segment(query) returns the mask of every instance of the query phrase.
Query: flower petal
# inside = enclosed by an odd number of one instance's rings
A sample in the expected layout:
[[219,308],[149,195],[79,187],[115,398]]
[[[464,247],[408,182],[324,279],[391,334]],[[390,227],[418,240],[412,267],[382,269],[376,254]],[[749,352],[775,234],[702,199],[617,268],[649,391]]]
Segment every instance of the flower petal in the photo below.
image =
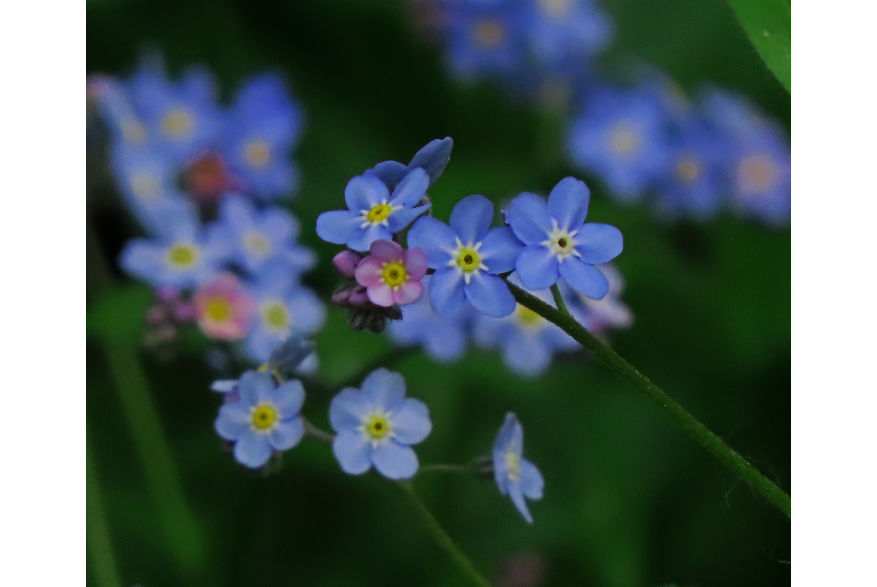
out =
[[357,282],[364,287],[369,287],[375,285],[381,284],[383,265],[382,261],[373,256],[368,256],[359,263],[355,270],[354,275]]
[[325,212],[318,216],[316,226],[316,232],[321,239],[327,242],[335,244],[347,244],[360,229],[361,222],[361,216],[357,213],[349,211],[340,210]]
[[401,180],[405,177],[408,172],[408,167],[401,163],[389,160],[375,165],[371,170],[387,187],[390,191],[394,190]]
[[546,370],[550,364],[552,355],[551,350],[539,335],[528,334],[519,330],[516,334],[503,341],[502,355],[504,360],[510,369],[521,375],[532,377],[538,376]]
[[234,448],[234,455],[236,460],[241,463],[250,468],[258,468],[267,462],[271,455],[272,451],[269,445],[267,435],[251,433],[245,435],[238,440]]
[[374,206],[381,203],[384,200],[389,200],[390,195],[388,189],[380,179],[372,173],[366,172],[365,174],[352,178],[345,187],[345,201],[349,210],[359,216],[363,210],[369,210]]
[[556,220],[560,229],[574,230],[580,227],[584,221],[588,211],[590,192],[585,183],[572,177],[567,177],[562,180],[552,189],[547,202],[548,213]]
[[422,214],[430,208],[430,203],[412,208],[405,208],[392,212],[387,218],[388,228],[391,233],[396,233],[400,231]]
[[395,299],[394,292],[388,285],[378,282],[367,287],[367,295],[370,301],[377,306],[386,307],[390,307],[396,304]]
[[269,435],[269,443],[274,450],[282,451],[293,447],[299,443],[304,434],[304,425],[301,417],[296,417],[288,421],[280,422]]
[[396,290],[392,292],[392,298],[395,304],[401,305],[405,305],[413,303],[421,297],[424,289],[422,283],[418,280],[409,280],[404,283]]
[[400,261],[403,259],[404,255],[402,247],[397,243],[391,240],[385,240],[383,239],[372,242],[369,249],[371,256],[381,261],[387,262],[394,261]]
[[525,497],[532,500],[537,500],[543,498],[543,493],[544,481],[542,475],[532,462],[522,457],[521,462],[521,476],[520,480],[522,491]]
[[510,225],[516,236],[527,245],[537,244],[545,240],[552,229],[552,224],[545,201],[535,194],[524,192],[519,195],[510,202],[505,214],[506,223]]
[[421,249],[412,247],[406,250],[403,258],[406,270],[412,279],[419,280],[425,276],[428,266],[426,253]]
[[426,253],[429,267],[437,270],[445,268],[453,253],[456,248],[456,235],[450,227],[437,219],[430,217],[420,217],[409,230],[407,237],[408,246],[422,249]]
[[400,409],[392,416],[392,429],[397,441],[406,445],[416,444],[423,441],[430,433],[432,428],[428,407],[420,400],[407,398]]
[[336,432],[340,432],[345,429],[354,429],[359,426],[369,410],[369,405],[367,397],[360,391],[354,388],[345,388],[331,399],[329,411],[329,417],[331,426]]
[[430,179],[430,185],[435,182],[442,173],[449,160],[453,145],[453,140],[449,137],[442,139],[434,139],[428,143],[415,154],[408,166],[410,168],[421,168],[426,171]]
[[392,236],[388,228],[381,224],[372,224],[363,229],[358,228],[357,230],[346,244],[350,248],[357,251],[364,252],[368,250],[372,242],[381,239],[390,239]]
[[293,417],[299,414],[305,398],[305,393],[301,381],[297,380],[284,382],[269,394],[269,398],[279,411],[281,418],[285,419]]
[[416,205],[423,197],[429,184],[429,176],[423,169],[418,168],[410,170],[407,174],[398,184],[389,200],[392,205],[400,205],[406,208],[410,208]]
[[533,520],[528,508],[523,494],[521,485],[516,482],[511,482],[509,485],[509,494],[515,506],[528,523],[532,524]]
[[495,438],[493,448],[494,453],[504,453],[510,451],[520,456],[522,454],[523,438],[523,429],[515,413],[509,412],[505,415],[503,423]]
[[505,273],[514,270],[517,258],[525,246],[515,235],[510,227],[497,227],[489,230],[483,239],[479,254],[489,273],[494,274]]
[[431,277],[429,284],[429,301],[435,313],[440,317],[450,317],[462,306],[466,298],[463,278],[455,268],[446,267],[436,271]]
[[601,299],[609,292],[609,285],[608,281],[602,273],[592,265],[583,262],[577,259],[569,258],[560,266],[560,273],[566,281],[573,289],[590,298],[597,300]]
[[333,452],[341,467],[344,472],[353,475],[358,475],[363,473],[371,467],[372,448],[360,432],[353,429],[344,429],[337,434],[333,441]]
[[219,436],[227,440],[237,440],[250,431],[249,407],[243,405],[239,402],[225,404],[220,408],[218,416],[214,424],[214,428]]
[[532,244],[526,246],[518,256],[516,264],[516,272],[523,286],[528,289],[533,290],[545,289],[556,283],[560,275],[557,258],[546,246],[538,244]]
[[575,249],[581,256],[581,260],[589,264],[605,263],[617,257],[623,251],[623,237],[619,229],[611,225],[600,223],[588,223],[583,226],[579,233],[575,237],[576,244]]
[[405,397],[405,381],[401,374],[389,371],[385,368],[380,368],[371,372],[363,381],[361,385],[362,392],[366,397],[373,408],[380,408],[390,411],[394,411],[400,407]]
[[498,318],[509,315],[515,310],[516,302],[507,285],[501,278],[481,272],[473,275],[469,283],[464,286],[466,296],[470,303],[479,311],[489,316]]
[[450,215],[449,225],[465,245],[478,243],[484,238],[493,219],[493,203],[482,195],[471,195],[460,200],[454,207]]
[[371,458],[377,470],[386,477],[394,480],[411,478],[417,471],[419,464],[416,454],[410,447],[400,445],[391,440],[379,446],[374,450]]

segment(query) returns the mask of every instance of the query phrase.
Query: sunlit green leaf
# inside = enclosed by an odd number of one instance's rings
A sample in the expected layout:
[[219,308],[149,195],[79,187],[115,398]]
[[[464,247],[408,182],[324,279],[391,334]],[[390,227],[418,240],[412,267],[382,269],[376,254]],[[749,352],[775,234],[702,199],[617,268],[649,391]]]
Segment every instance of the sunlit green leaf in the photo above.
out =
[[728,0],[751,41],[767,66],[788,91],[791,92],[791,19],[789,3],[785,0]]

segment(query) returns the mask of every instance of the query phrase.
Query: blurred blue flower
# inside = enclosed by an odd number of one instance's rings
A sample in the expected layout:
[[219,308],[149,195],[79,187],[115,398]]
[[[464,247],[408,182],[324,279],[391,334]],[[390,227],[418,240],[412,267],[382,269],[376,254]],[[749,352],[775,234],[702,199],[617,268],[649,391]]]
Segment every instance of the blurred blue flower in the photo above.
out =
[[613,23],[597,7],[595,3],[589,0],[531,0],[526,22],[527,34],[534,54],[544,67],[554,68],[565,63],[576,63],[583,68],[594,54],[600,51],[611,41],[614,30]]
[[129,274],[156,286],[166,286],[178,288],[193,288],[208,281],[219,271],[221,264],[227,260],[230,251],[228,244],[223,240],[203,231],[194,212],[187,208],[179,209],[167,209],[158,211],[155,226],[158,235],[153,239],[134,239],[128,242],[120,255],[120,265]]
[[242,375],[237,386],[238,399],[222,404],[214,426],[216,431],[223,439],[235,442],[234,455],[237,461],[250,468],[260,467],[268,461],[273,451],[283,451],[293,447],[299,443],[304,433],[304,424],[299,413],[305,397],[304,390],[300,381],[289,381],[276,387],[268,373],[249,371]]
[[391,479],[406,479],[415,475],[419,465],[417,457],[411,446],[424,440],[432,429],[427,406],[420,400],[405,398],[405,382],[400,374],[381,368],[372,372],[364,379],[361,389],[345,388],[331,400],[329,415],[331,425],[337,434],[333,442],[333,451],[342,469],[350,475],[362,474],[373,466],[384,476]]
[[95,99],[102,117],[108,127],[113,145],[123,145],[129,148],[145,147],[150,143],[150,137],[146,128],[130,101],[123,84],[111,78],[103,76],[95,76],[88,79],[88,91]]
[[522,427],[514,413],[508,412],[505,417],[503,424],[495,438],[492,452],[495,481],[502,495],[509,495],[515,506],[527,522],[532,524],[533,520],[526,503],[525,498],[532,500],[542,499],[543,493],[544,481],[540,472],[531,462],[522,456],[523,446],[523,432]]
[[545,289],[556,283],[561,276],[577,291],[595,299],[604,297],[610,288],[606,278],[592,265],[607,262],[621,253],[624,244],[621,233],[615,226],[599,223],[584,223],[587,214],[590,192],[583,182],[567,176],[552,189],[547,202],[538,196],[525,192],[516,197],[509,205],[504,218],[515,233],[526,245],[516,260],[516,271],[524,286],[532,290]]
[[503,77],[510,74],[526,60],[526,38],[525,34],[526,16],[517,2],[487,2],[475,0],[460,1],[448,0],[444,3],[445,9],[444,19],[446,50],[446,59],[453,74],[464,80],[473,80],[479,77]]
[[429,267],[436,270],[430,281],[429,298],[436,315],[449,318],[468,300],[478,311],[494,317],[506,316],[515,310],[515,301],[505,283],[497,275],[512,270],[523,245],[508,227],[489,228],[493,218],[493,203],[483,196],[474,195],[464,198],[454,206],[450,216],[450,226],[431,217],[423,217],[417,220],[408,233],[408,246],[424,249]]
[[[502,318],[492,318],[488,316],[480,315],[475,319],[474,338],[479,345],[485,348],[501,348],[503,361],[510,370],[527,377],[535,377],[542,373],[549,367],[553,353],[574,351],[581,348],[578,343],[557,326],[546,320],[528,308],[518,304],[512,314]],[[550,305],[556,307],[552,296],[547,289],[529,292]],[[580,309],[571,307],[570,310],[575,318],[581,322],[583,318]],[[515,273],[509,276],[509,282],[522,286]]]
[[584,107],[576,116],[568,134],[567,149],[573,162],[600,177],[619,200],[627,202],[638,199],[664,175],[673,163],[665,127],[667,116],[665,105],[647,85],[630,89],[602,88],[593,92],[585,101]]
[[232,260],[251,274],[257,274],[269,263],[273,263],[273,270],[298,275],[314,266],[317,258],[310,249],[294,244],[299,232],[298,222],[289,212],[276,207],[268,207],[260,211],[250,202],[235,195],[227,195],[220,201],[217,221],[211,228],[216,234],[216,238],[223,238],[233,246]]
[[285,271],[282,263],[273,262],[266,265],[263,271],[248,288],[248,293],[253,296],[258,306],[257,316],[244,344],[246,355],[256,363],[263,363],[269,360],[273,352],[292,335],[307,335],[312,334],[321,328],[325,322],[326,312],[324,305],[311,290],[300,285]]
[[321,213],[317,218],[316,231],[320,238],[333,244],[344,244],[356,251],[368,251],[372,242],[383,239],[391,240],[393,234],[401,230],[429,208],[429,204],[417,206],[424,196],[429,183],[429,175],[422,168],[415,168],[408,173],[391,194],[381,179],[370,170],[350,180],[345,189],[345,199],[348,209]]
[[726,171],[731,193],[731,205],[739,212],[779,226],[789,221],[791,207],[791,166],[790,153],[786,137],[777,124],[767,118],[750,102],[742,96],[716,89],[705,91],[702,101],[708,121],[722,136],[732,150],[726,161]]
[[388,190],[393,191],[409,172],[419,167],[426,171],[429,177],[429,186],[433,184],[443,172],[449,160],[453,145],[453,140],[449,137],[442,139],[435,139],[431,141],[417,152],[408,165],[389,160],[378,164],[370,170],[385,184]]
[[625,288],[624,279],[614,264],[608,263],[596,266],[606,278],[609,284],[609,290],[606,296],[599,300],[592,299],[573,290],[562,278],[559,282],[559,289],[570,311],[577,320],[594,335],[600,338],[605,338],[606,330],[629,328],[632,324],[634,319],[631,310],[619,299]]
[[[449,362],[459,359],[465,350],[468,326],[473,316],[470,306],[465,305],[446,318],[439,317],[432,308],[425,295],[414,303],[401,307],[402,320],[389,322],[387,329],[388,335],[395,343],[406,346],[420,344],[428,356],[437,362]],[[427,275],[421,280],[428,293],[431,276]]]
[[261,74],[251,79],[240,89],[234,104],[228,113],[224,139],[223,158],[231,173],[239,182],[243,191],[261,200],[268,200],[292,194],[297,186],[297,174],[290,160],[289,152],[297,140],[302,124],[301,112],[291,99],[281,78],[272,74]]

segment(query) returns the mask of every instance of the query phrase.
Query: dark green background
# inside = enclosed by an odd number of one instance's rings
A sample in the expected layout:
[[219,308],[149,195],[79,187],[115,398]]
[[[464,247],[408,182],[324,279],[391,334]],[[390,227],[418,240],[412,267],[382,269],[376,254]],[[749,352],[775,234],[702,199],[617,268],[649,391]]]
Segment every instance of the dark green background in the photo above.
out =
[[[312,230],[318,212],[342,207],[342,191],[349,178],[384,159],[406,160],[431,138],[452,136],[456,142],[450,165],[430,192],[436,216],[445,219],[456,200],[477,192],[500,202],[525,190],[545,193],[566,174],[585,178],[594,191],[589,219],[617,225],[625,235],[625,251],[616,262],[629,283],[624,298],[637,317],[634,327],[611,338],[618,351],[786,490],[790,487],[790,235],[728,216],[704,225],[659,223],[644,209],[619,207],[591,179],[566,167],[560,156],[561,134],[556,122],[508,101],[488,87],[458,88],[444,73],[435,50],[417,36],[403,4],[374,0],[260,2],[96,0],[88,4],[88,73],[129,74],[147,43],[163,50],[172,73],[196,61],[214,70],[227,97],[247,74],[269,67],[285,72],[308,123],[296,156],[304,181],[291,208],[303,223],[303,241],[317,250],[323,263],[307,279],[326,298],[335,283],[329,260],[338,248],[319,242]],[[422,463],[461,462],[487,452],[505,411],[515,411],[525,426],[525,454],[539,466],[546,480],[545,499],[531,505],[536,524],[528,527],[494,485],[458,477],[423,476],[414,485],[454,539],[488,577],[496,580],[505,562],[524,553],[537,553],[545,560],[545,585],[654,586],[669,584],[715,586],[788,584],[790,525],[634,390],[581,353],[557,360],[545,376],[529,382],[510,374],[496,354],[473,351],[460,363],[442,367],[415,353],[393,363],[408,381],[409,394],[429,404],[435,432],[417,449]],[[175,562],[119,404],[120,384],[108,372],[106,346],[117,348],[137,336],[143,295],[122,285],[96,293],[94,260],[89,263],[90,304],[117,299],[114,317],[88,332],[88,430],[117,564],[125,585],[462,585],[465,579],[419,524],[398,490],[374,477],[348,477],[341,472],[327,447],[309,440],[285,454],[280,472],[267,478],[245,472],[223,453],[212,427],[220,399],[207,390],[212,375],[194,350],[167,362],[141,357],[187,501],[197,523],[205,554],[184,573]],[[633,55],[661,66],[689,90],[707,81],[744,92],[788,128],[789,96],[767,71],[724,3],[712,0],[613,0],[604,4],[618,24],[617,41],[606,63],[621,63]],[[349,330],[343,313],[334,309],[317,340],[325,382],[340,381],[391,349],[384,338]],[[90,168],[91,211],[103,246],[111,260],[136,230],[121,213],[108,183]],[[304,413],[325,426],[328,395],[310,394]]]

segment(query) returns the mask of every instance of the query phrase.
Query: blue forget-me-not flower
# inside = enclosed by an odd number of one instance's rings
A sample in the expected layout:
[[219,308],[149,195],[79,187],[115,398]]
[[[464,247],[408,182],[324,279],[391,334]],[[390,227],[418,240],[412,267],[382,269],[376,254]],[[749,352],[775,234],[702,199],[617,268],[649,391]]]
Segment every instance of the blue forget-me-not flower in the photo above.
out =
[[431,141],[417,152],[408,165],[390,160],[379,163],[370,170],[386,185],[387,189],[391,191],[395,189],[408,173],[417,168],[423,169],[429,175],[429,185],[433,184],[441,174],[449,161],[454,141],[449,137],[442,139],[435,139]]
[[249,468],[256,468],[266,464],[273,451],[283,451],[293,447],[299,443],[304,433],[304,424],[299,412],[306,396],[301,382],[296,380],[287,382],[275,387],[271,377],[268,373],[249,371],[242,375],[236,388],[238,399],[222,404],[214,427],[221,437],[235,443],[234,452],[235,459]]
[[542,498],[544,482],[541,474],[533,464],[522,456],[523,446],[523,432],[522,427],[514,413],[508,412],[505,417],[503,424],[495,438],[492,452],[495,481],[502,495],[509,495],[515,506],[528,523],[532,523],[533,519],[528,509],[525,499],[538,500]]
[[493,215],[493,203],[483,196],[473,195],[462,199],[452,209],[449,225],[431,217],[424,217],[417,220],[408,233],[408,245],[426,251],[428,266],[436,271],[430,281],[429,298],[435,313],[442,317],[449,317],[468,300],[478,311],[497,318],[514,312],[515,301],[506,285],[498,275],[512,270],[523,245],[508,227],[490,228]]
[[408,172],[391,194],[382,180],[371,170],[350,180],[345,189],[345,200],[349,209],[325,212],[317,217],[316,231],[320,238],[330,243],[347,245],[351,249],[362,252],[369,250],[371,243],[380,239],[391,240],[393,234],[401,230],[429,208],[429,204],[416,206],[423,198],[429,183],[429,175],[421,168],[416,168]]
[[593,264],[606,263],[621,253],[624,244],[621,233],[615,226],[599,223],[583,223],[587,215],[590,193],[585,183],[570,176],[562,180],[552,189],[547,202],[538,196],[525,192],[513,199],[506,210],[505,219],[519,239],[527,245],[516,259],[517,274],[525,287],[532,290],[545,289],[556,283],[561,276],[577,291],[595,299],[604,297],[610,288],[607,280]]
[[333,443],[333,451],[342,469],[348,474],[357,475],[366,472],[373,466],[384,476],[391,479],[405,479],[413,477],[419,466],[417,456],[411,446],[424,440],[432,430],[427,406],[421,401],[405,397],[405,382],[400,374],[381,368],[369,374],[364,380],[360,389],[345,388],[331,400],[329,415],[331,424],[336,433]]

